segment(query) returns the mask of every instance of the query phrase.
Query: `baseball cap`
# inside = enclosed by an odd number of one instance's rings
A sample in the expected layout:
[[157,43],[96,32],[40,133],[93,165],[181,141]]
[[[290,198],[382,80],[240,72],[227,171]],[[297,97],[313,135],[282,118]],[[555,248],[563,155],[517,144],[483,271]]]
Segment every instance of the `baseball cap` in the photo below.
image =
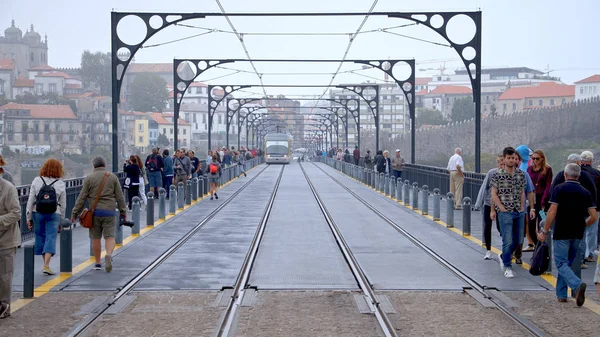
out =
[[400,149],[396,149],[395,153],[396,152],[400,152]]

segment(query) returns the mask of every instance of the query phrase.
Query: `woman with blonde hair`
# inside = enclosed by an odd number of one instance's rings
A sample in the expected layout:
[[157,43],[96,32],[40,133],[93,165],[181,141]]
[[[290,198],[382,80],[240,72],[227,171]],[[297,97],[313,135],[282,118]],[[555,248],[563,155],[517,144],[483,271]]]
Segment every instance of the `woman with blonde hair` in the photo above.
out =
[[536,218],[527,222],[526,234],[529,241],[528,247],[523,251],[530,251],[534,249],[534,246],[537,242],[537,227],[541,220],[540,211],[543,210],[545,211],[549,209],[550,191],[552,184],[553,175],[552,168],[547,165],[544,151],[539,149],[534,151],[530,157],[533,164],[526,169],[535,187],[535,205],[528,205],[535,209]]
[[54,275],[55,273],[50,269],[49,265],[51,258],[56,252],[56,239],[61,219],[65,219],[66,203],[66,183],[61,179],[64,175],[63,167],[61,162],[52,158],[46,161],[40,170],[39,176],[34,179],[30,187],[29,196],[26,208],[27,223],[30,230],[33,229],[35,234],[34,253],[43,257],[43,268],[42,272],[47,275]]

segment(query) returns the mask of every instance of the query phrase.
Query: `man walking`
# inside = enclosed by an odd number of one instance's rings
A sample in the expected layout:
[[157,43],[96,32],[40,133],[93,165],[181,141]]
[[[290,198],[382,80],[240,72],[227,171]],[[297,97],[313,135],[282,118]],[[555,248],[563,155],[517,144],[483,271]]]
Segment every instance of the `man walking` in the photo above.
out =
[[391,165],[393,172],[394,176],[396,179],[401,178],[402,174],[403,167],[405,163],[404,158],[401,157],[400,149],[397,149],[395,153],[395,158],[394,156],[391,160]]
[[121,220],[125,220],[126,216],[126,204],[118,177],[114,174],[106,171],[106,163],[104,157],[98,156],[93,159],[92,162],[94,169],[91,174],[84,179],[82,189],[78,197],[72,210],[71,222],[74,223],[82,211],[86,199],[90,207],[94,204],[97,197],[98,201],[93,217],[93,227],[89,229],[95,261],[95,265],[94,269],[101,270],[101,238],[104,237],[106,254],[105,259],[105,268],[106,272],[112,272],[112,255],[115,245],[115,233],[117,224],[115,218],[115,208],[117,205]]
[[185,150],[181,149],[176,152],[176,158],[173,159],[174,165],[174,169],[175,175],[173,184],[177,187],[179,182],[182,182],[184,187],[184,192],[187,188],[186,183],[188,179],[192,179],[192,166],[190,158],[186,154]]
[[575,297],[577,306],[582,306],[585,301],[586,284],[575,274],[571,267],[576,257],[580,241],[583,237],[586,226],[594,224],[598,217],[591,194],[577,181],[581,173],[581,168],[576,164],[568,164],[564,169],[565,182],[555,187],[550,198],[550,208],[548,212],[545,225],[538,236],[539,241],[545,241],[552,225],[554,222],[553,241],[554,258],[558,271],[558,276],[556,286],[556,294],[559,302],[568,302],[567,286],[576,291]]
[[[21,231],[18,222],[21,216],[21,208],[16,187],[8,181],[0,177],[0,320],[10,316],[10,307],[12,292],[12,285],[15,259],[17,247],[21,245]],[[4,159],[0,157],[0,166],[4,166]]]
[[164,167],[163,159],[159,153],[159,148],[153,148],[151,153],[146,159],[145,166],[147,170],[147,176],[150,189],[156,197],[158,194],[158,188],[163,187],[162,178],[162,171]]
[[353,154],[354,164],[358,166],[359,165],[360,157],[360,151],[358,147],[359,146],[356,146],[353,152]]
[[[598,240],[598,221],[590,226],[586,227],[583,241],[581,245],[583,247],[585,244],[585,251],[582,251],[585,262],[594,262],[593,256],[598,246],[597,244]],[[591,166],[595,155],[590,151],[583,151],[581,155],[581,170],[587,172],[592,178],[594,182],[597,194],[596,195],[596,211],[600,210],[598,206],[598,200],[600,200],[600,171],[599,171]]]
[[505,278],[514,278],[511,262],[512,254],[522,243],[524,232],[524,224],[525,190],[526,180],[525,173],[516,167],[517,159],[515,148],[508,147],[503,150],[503,157],[505,168],[497,171],[492,178],[492,198],[493,206],[490,212],[490,217],[493,221],[497,215],[499,220],[502,237],[502,252],[499,256],[501,268],[504,272]]
[[462,152],[461,148],[456,148],[455,153],[449,160],[447,168],[450,174],[450,191],[454,196],[455,209],[458,210],[462,209],[462,200],[464,180],[464,162],[462,158]]

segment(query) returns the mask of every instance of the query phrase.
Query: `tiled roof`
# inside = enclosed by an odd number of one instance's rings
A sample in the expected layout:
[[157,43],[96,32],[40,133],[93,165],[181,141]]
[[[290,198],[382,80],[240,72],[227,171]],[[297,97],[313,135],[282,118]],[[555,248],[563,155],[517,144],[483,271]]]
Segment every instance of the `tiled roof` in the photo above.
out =
[[207,87],[208,85],[202,82],[192,82],[190,85],[190,87]]
[[418,96],[422,96],[425,95],[429,93],[427,89],[423,89],[415,94]]
[[80,84],[71,83],[67,83],[66,85],[65,83],[65,88],[70,89],[78,89],[82,88],[82,85]]
[[95,93],[91,91],[86,91],[86,92],[80,95],[79,97],[82,98],[90,98],[96,96],[96,93]]
[[36,75],[36,77],[62,77],[66,79],[72,79],[73,77],[63,72],[49,72],[47,73],[41,73]]
[[523,87],[518,87],[510,88],[501,95],[499,96],[498,100],[518,100],[528,98],[551,97],[566,97],[575,96],[575,85],[564,85],[553,82],[541,82],[539,86]]
[[52,70],[56,69],[48,65],[39,65],[34,67],[33,67],[28,70]]
[[77,119],[70,106],[68,105],[50,105],[28,104],[24,104],[10,103],[0,107],[1,110],[13,110],[11,109],[29,110],[30,112],[31,118],[48,119]]
[[36,81],[27,79],[21,78],[20,78],[16,80],[13,86],[14,87],[33,87],[35,86],[35,82]]
[[422,78],[419,77],[415,78],[415,85],[426,85],[433,80],[429,77],[425,78]]
[[598,74],[596,74],[591,76],[576,82],[574,82],[578,84],[581,83],[596,83],[600,82],[600,75]]
[[442,85],[443,86],[438,86],[433,90],[428,93],[432,95],[451,94],[457,95],[466,94],[472,94],[472,90],[470,88],[462,86],[458,86]]
[[13,70],[14,68],[14,64],[12,60],[10,59],[0,59],[0,70]]
[[[161,115],[160,118],[162,118],[166,123],[166,124],[174,124],[163,117],[166,117],[164,116],[173,118],[173,113],[153,113],[153,116],[160,115]],[[179,125],[191,125],[181,118],[179,118]],[[158,120],[156,121],[160,124],[161,124]],[[165,123],[161,123],[164,124],[165,124]]]
[[137,73],[173,73],[173,63],[131,63],[128,68],[126,72]]

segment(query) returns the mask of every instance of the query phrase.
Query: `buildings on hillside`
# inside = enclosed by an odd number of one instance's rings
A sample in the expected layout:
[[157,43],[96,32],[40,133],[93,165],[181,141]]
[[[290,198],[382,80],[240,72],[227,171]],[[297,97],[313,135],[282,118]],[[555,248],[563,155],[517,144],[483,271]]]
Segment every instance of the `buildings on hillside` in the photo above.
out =
[[537,85],[525,87],[513,87],[509,88],[499,96],[498,101],[500,107],[499,111],[504,114],[508,114],[516,112],[530,109],[559,106],[564,104],[571,103],[575,98],[575,85],[558,84],[554,82],[544,82]]
[[600,96],[600,74],[596,74],[576,82],[575,83],[575,100],[587,99],[593,97]]
[[15,73],[15,77],[27,77],[27,70],[38,66],[48,64],[48,39],[45,35],[43,42],[40,34],[34,30],[33,23],[24,35],[20,28],[17,28],[13,19],[10,26],[4,30],[4,36],[0,36],[0,59],[9,60],[13,61]]

